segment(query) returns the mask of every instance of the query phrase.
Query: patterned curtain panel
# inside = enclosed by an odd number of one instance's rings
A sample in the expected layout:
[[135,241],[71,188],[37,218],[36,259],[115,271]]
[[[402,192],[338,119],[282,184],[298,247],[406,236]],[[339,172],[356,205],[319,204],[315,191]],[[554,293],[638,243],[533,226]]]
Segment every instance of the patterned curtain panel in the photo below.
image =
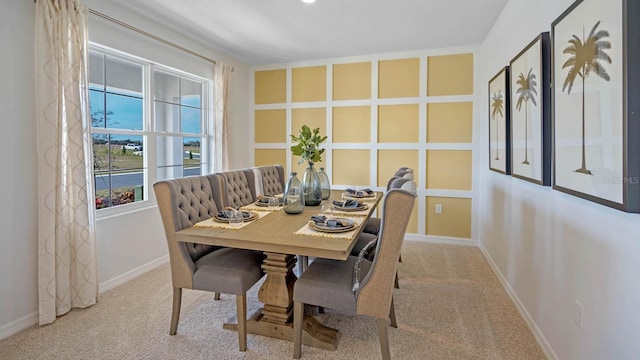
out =
[[229,163],[228,156],[228,147],[229,101],[229,85],[232,67],[218,61],[214,66],[214,83],[215,113],[215,171],[224,171],[228,170]]
[[95,212],[88,199],[93,198],[87,179],[91,172],[89,137],[87,122],[88,116],[87,57],[87,8],[75,0],[37,0],[36,19],[36,75],[37,87],[36,106],[38,169],[38,225],[39,247],[38,261],[39,301],[39,324],[48,324],[74,307],[83,308],[96,303],[98,294],[97,271],[95,251]]

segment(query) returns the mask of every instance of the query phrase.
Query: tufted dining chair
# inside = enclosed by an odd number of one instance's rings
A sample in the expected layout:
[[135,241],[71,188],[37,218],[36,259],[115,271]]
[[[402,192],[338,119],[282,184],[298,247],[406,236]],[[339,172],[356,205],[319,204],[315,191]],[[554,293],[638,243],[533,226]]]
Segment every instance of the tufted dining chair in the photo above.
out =
[[256,181],[256,195],[276,195],[284,192],[285,182],[285,177],[284,168],[280,165],[266,165],[253,168]]
[[183,289],[203,290],[219,293],[236,294],[239,346],[239,351],[245,351],[247,342],[246,325],[246,292],[264,276],[261,267],[264,257],[260,252],[180,242],[176,241],[176,232],[212,217],[217,213],[218,207],[214,201],[210,178],[203,176],[192,176],[170,180],[160,181],[154,184],[154,189],[165,232],[169,253],[173,291],[173,306],[170,330],[170,335],[176,335],[179,319]]
[[383,359],[390,359],[390,353],[387,330],[387,322],[390,318],[392,327],[397,327],[393,305],[393,275],[396,271],[400,250],[416,197],[415,183],[411,181],[402,189],[392,189],[385,194],[382,206],[384,211],[376,254],[372,262],[352,255],[345,261],[326,259],[316,259],[295,283],[293,292],[294,308],[294,358],[300,358],[301,352],[304,304],[326,307],[352,314],[363,315],[376,318],[380,344]]
[[257,198],[255,184],[255,175],[252,169],[240,169],[238,170],[232,170],[216,173],[220,180],[221,193],[223,194],[223,207],[231,207],[236,208],[250,204],[256,201]]

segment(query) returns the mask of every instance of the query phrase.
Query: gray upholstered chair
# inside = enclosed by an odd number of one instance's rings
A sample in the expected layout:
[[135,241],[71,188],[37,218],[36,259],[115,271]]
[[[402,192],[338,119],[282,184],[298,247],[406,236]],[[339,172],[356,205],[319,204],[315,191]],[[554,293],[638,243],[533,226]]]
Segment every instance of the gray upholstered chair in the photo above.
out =
[[256,180],[256,195],[275,195],[283,193],[286,182],[285,181],[285,177],[284,168],[280,165],[267,165],[255,167],[253,169]]
[[373,262],[352,255],[345,261],[325,259],[315,259],[294,285],[294,358],[300,358],[301,350],[304,304],[326,307],[353,314],[370,316],[376,318],[383,359],[390,359],[389,345],[387,331],[387,322],[390,317],[392,327],[397,327],[393,305],[393,283],[398,261],[399,254],[409,220],[416,199],[415,183],[411,182],[403,189],[391,189],[384,197],[382,207],[384,211],[378,245]]
[[255,175],[252,169],[242,169],[238,170],[230,170],[214,174],[220,178],[221,193],[223,194],[223,207],[231,207],[236,208],[250,204],[256,201],[257,197],[255,183]]
[[246,327],[246,292],[264,276],[261,267],[264,256],[259,252],[197,244],[178,242],[175,236],[176,232],[215,215],[218,209],[213,197],[210,178],[203,176],[193,176],[154,183],[154,189],[166,236],[169,253],[173,290],[173,305],[170,334],[174,335],[177,331],[181,305],[182,289],[189,289],[209,291],[219,293],[236,294],[239,344],[239,351],[245,351],[247,342]]

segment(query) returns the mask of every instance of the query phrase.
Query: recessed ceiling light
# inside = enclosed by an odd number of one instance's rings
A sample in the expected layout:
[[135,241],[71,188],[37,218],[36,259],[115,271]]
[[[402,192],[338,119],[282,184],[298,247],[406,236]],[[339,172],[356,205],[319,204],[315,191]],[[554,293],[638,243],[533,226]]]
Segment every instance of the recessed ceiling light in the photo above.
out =
[[301,0],[305,3],[309,3],[307,4],[313,3],[317,0]]

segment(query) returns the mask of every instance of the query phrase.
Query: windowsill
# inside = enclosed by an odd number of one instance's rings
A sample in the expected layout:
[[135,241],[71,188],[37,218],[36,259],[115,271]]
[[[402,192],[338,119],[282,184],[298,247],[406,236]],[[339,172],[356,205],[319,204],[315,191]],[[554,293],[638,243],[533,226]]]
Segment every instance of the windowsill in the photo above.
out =
[[145,210],[152,209],[157,207],[156,203],[147,200],[134,203],[96,210],[96,221],[99,221],[140,212]]

